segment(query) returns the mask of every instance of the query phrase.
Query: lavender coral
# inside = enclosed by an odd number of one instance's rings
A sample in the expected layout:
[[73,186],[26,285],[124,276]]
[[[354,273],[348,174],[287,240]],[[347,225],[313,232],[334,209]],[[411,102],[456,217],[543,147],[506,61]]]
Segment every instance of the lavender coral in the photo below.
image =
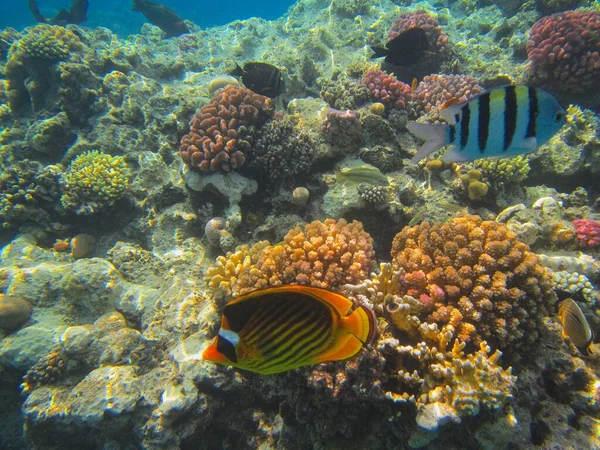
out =
[[429,113],[436,108],[438,109],[448,100],[455,99],[460,102],[464,102],[481,93],[484,89],[475,78],[465,75],[454,75],[433,74],[424,77],[417,87],[412,96],[410,112],[411,116],[418,117]]
[[248,89],[229,85],[219,91],[209,104],[203,107],[192,119],[190,123],[190,132],[181,139],[180,153],[185,164],[192,168],[205,172],[212,172],[220,170],[227,171],[238,168],[245,164],[255,132],[255,127],[260,127],[273,115],[274,107],[270,98],[255,93]]
[[366,85],[371,93],[372,98],[384,104],[387,109],[406,109],[408,100],[410,99],[411,89],[408,85],[400,81],[395,77],[380,70],[373,70],[365,73],[362,83]]
[[530,77],[533,82],[550,89],[576,93],[584,92],[593,86],[600,77],[600,42],[598,37],[600,33],[600,11],[591,11],[575,10],[555,14],[542,18],[531,28],[527,48],[528,58],[531,63],[529,67]]

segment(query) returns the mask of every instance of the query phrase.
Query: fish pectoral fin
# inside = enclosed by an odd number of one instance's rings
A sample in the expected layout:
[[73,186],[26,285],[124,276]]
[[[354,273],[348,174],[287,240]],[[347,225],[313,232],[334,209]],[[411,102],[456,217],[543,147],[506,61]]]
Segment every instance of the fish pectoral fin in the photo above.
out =
[[524,149],[530,151],[532,151],[536,149],[538,145],[537,144],[537,139],[534,137],[530,137],[518,142],[515,146],[515,147]]
[[409,132],[418,138],[426,142],[419,148],[416,155],[411,160],[412,163],[416,163],[447,144],[447,139],[446,135],[447,125],[427,124],[415,123],[413,122],[406,125]]

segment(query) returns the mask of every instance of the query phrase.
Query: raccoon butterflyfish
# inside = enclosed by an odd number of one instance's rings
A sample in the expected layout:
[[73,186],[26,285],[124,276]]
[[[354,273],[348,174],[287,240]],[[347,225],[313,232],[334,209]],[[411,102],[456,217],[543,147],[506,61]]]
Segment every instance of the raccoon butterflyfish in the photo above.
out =
[[568,337],[575,346],[581,351],[587,355],[588,349],[593,339],[593,332],[580,308],[572,298],[568,298],[559,303],[559,312],[558,316],[563,329],[563,337],[566,338]]
[[484,157],[507,158],[533,151],[548,141],[566,122],[566,114],[557,101],[550,93],[538,88],[522,85],[509,85],[492,89],[472,98],[468,101],[442,109],[440,115],[447,121],[448,125],[409,123],[406,127],[411,133],[425,142],[411,161],[415,163],[446,145],[453,146],[440,158],[445,162],[455,162],[470,161]]
[[203,359],[262,374],[274,374],[309,365],[348,359],[356,355],[364,345],[372,340],[376,331],[376,324],[373,312],[362,304],[352,311],[354,304],[348,298],[325,289],[298,285],[286,285],[257,290],[231,300],[224,308],[220,329],[214,341],[203,353]]

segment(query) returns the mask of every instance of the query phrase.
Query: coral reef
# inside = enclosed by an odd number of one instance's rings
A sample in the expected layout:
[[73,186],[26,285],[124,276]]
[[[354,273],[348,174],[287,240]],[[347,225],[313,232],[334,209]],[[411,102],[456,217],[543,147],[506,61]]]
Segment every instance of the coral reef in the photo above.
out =
[[467,192],[469,199],[474,200],[478,200],[486,196],[487,192],[488,194],[489,187],[486,183],[482,181],[482,172],[476,169],[470,169],[467,173],[460,176],[462,182]]
[[322,78],[318,79],[317,82],[320,88],[320,97],[332,108],[339,110],[350,110],[358,108],[367,102],[370,97],[370,93],[367,87],[359,82],[358,80],[354,80],[349,77],[341,74],[337,79],[333,80]]
[[245,246],[238,247],[235,252],[217,258],[216,264],[208,269],[206,276],[210,287],[216,290],[218,295],[227,297],[236,296],[258,288],[293,283],[304,284],[333,289],[339,288],[345,284],[357,283],[368,275],[374,264],[374,254],[372,238],[363,229],[361,223],[356,221],[349,223],[343,219],[338,220],[328,219],[324,222],[314,221],[302,227],[297,227],[289,231],[282,244],[271,246],[266,241],[260,242],[251,247]]
[[575,272],[561,271],[552,272],[554,288],[573,294],[575,294],[581,291],[583,298],[591,304],[597,303],[597,300],[594,294],[594,287],[587,276]]
[[538,261],[527,245],[518,241],[515,236],[504,224],[483,220],[479,217],[468,215],[449,220],[446,224],[430,224],[425,222],[417,226],[404,228],[394,239],[392,246],[393,268],[405,272],[402,276],[403,293],[417,299],[429,313],[430,319],[443,324],[452,324],[457,332],[456,336],[463,341],[478,343],[484,340],[495,348],[509,349],[516,356],[519,348],[533,345],[538,335],[542,317],[548,312],[552,295],[552,284],[550,275]]
[[43,166],[40,162],[25,160],[8,167],[3,167],[0,177],[0,220],[4,229],[12,228],[27,222],[32,222],[49,226],[53,215],[54,205],[60,197],[59,179],[62,173],[58,166]]
[[185,164],[192,168],[205,172],[212,172],[220,170],[227,171],[238,168],[244,165],[256,134],[256,129],[263,125],[273,114],[274,108],[271,99],[257,94],[246,88],[229,85],[217,93],[208,105],[203,106],[190,122],[190,132],[181,139],[180,154]]
[[532,82],[556,91],[565,91],[575,93],[584,92],[593,86],[595,81],[600,77],[600,57],[597,44],[600,31],[600,12],[594,11],[575,10],[558,13],[540,19],[530,30],[527,51],[528,57],[531,62],[529,75]]
[[394,77],[380,70],[371,70],[365,74],[362,83],[367,86],[373,99],[384,104],[387,109],[395,109],[406,110],[411,94],[411,87]]
[[307,175],[312,165],[316,143],[312,137],[301,130],[289,119],[273,120],[261,130],[260,135],[254,146],[251,158],[250,167],[257,171],[261,180],[276,185],[284,183],[292,185]]
[[580,246],[585,247],[592,248],[600,246],[600,222],[592,220],[586,219],[578,219],[573,221],[573,226],[574,224],[576,230],[577,236]]
[[341,147],[351,147],[360,146],[363,142],[363,137],[360,120],[360,114],[356,111],[347,110],[343,111],[334,109],[330,109],[324,122],[323,129],[326,139],[330,144]]
[[481,93],[485,90],[479,83],[477,79],[467,75],[455,75],[433,74],[424,77],[415,90],[411,97],[410,108],[410,115],[415,118],[431,113],[435,109],[440,109],[445,102],[454,99],[460,102],[464,102]]
[[9,59],[4,70],[5,75],[8,82],[7,90],[10,107],[13,112],[23,112],[29,107],[35,111],[40,110],[45,104],[50,88],[50,84],[54,77],[50,68],[56,63],[68,58],[72,49],[76,49],[82,46],[79,37],[71,31],[63,27],[53,25],[41,24],[29,29],[27,33],[18,40],[14,42],[9,51]]
[[497,159],[485,158],[474,161],[473,164],[474,168],[480,171],[483,176],[495,184],[502,183],[507,185],[520,183],[526,178],[530,170],[529,160],[527,156],[521,155],[513,158]]
[[124,158],[120,156],[111,156],[95,150],[81,154],[72,161],[67,171],[61,178],[60,182],[63,191],[61,202],[64,207],[82,215],[88,215],[111,206],[124,195],[128,187],[131,172]]

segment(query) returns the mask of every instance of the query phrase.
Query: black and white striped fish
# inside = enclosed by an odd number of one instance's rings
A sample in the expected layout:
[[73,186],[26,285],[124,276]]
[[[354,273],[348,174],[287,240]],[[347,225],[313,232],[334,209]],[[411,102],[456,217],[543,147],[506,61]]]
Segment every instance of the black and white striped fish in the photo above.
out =
[[475,97],[464,103],[448,107],[439,112],[449,125],[409,123],[407,127],[411,133],[425,142],[412,159],[413,164],[446,145],[454,146],[440,158],[446,162],[454,162],[471,161],[483,157],[504,158],[511,157],[530,152],[547,142],[566,122],[566,114],[557,101],[550,93],[538,88],[521,85],[510,85],[490,90]]

